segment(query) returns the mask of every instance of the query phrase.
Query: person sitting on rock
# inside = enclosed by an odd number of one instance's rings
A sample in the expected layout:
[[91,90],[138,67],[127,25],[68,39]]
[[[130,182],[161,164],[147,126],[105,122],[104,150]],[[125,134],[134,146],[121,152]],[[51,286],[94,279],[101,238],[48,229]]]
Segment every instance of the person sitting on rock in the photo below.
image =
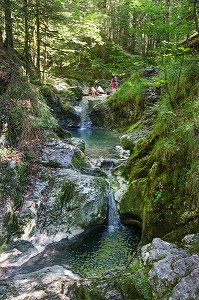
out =
[[94,96],[99,95],[99,93],[95,87],[93,86],[92,85],[91,91],[91,95]]
[[100,94],[104,94],[104,91],[100,85],[97,87],[97,92]]
[[95,80],[94,84],[94,88],[97,89],[98,88],[100,84],[99,85],[99,80]]

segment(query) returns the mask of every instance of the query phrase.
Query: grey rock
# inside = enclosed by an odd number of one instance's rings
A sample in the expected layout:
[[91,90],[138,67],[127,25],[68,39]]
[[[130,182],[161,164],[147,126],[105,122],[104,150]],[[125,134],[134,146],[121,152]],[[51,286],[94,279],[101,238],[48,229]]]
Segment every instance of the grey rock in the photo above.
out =
[[0,288],[0,300],[12,300],[16,299],[25,300],[36,300],[40,299],[57,300],[66,300],[71,299],[66,296],[68,286],[70,285],[80,278],[79,277],[61,266],[55,266],[51,267],[45,268],[39,271],[27,274],[18,275],[11,279],[1,281]]
[[186,250],[182,249],[178,249],[175,245],[164,241],[158,238],[156,238],[149,244],[141,248],[141,260],[144,266],[150,268],[148,279],[148,283],[152,289],[156,299],[162,298],[166,300],[169,299],[177,300],[186,299],[198,299],[199,291],[199,283],[198,279],[199,265],[199,256],[195,254],[189,254]]
[[198,268],[193,270],[190,274],[182,278],[176,286],[174,287],[173,292],[169,300],[187,300],[194,299],[198,300],[199,298],[199,266],[198,264]]
[[199,234],[188,234],[190,235],[186,235],[182,240],[182,241],[186,246],[190,246],[199,239]]

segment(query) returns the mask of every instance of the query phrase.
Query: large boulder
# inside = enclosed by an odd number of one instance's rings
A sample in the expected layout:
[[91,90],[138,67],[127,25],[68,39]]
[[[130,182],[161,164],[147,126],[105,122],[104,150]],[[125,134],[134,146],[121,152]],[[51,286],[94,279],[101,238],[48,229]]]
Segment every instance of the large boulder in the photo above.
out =
[[148,277],[147,281],[152,291],[153,299],[168,299],[175,300],[180,299],[184,300],[193,299],[199,299],[199,283],[198,279],[199,275],[199,256],[196,254],[189,254],[186,250],[182,249],[178,249],[175,245],[164,241],[158,238],[157,238],[152,241],[152,243],[148,244],[141,249],[141,256],[140,265],[142,270],[146,273],[146,269],[149,268]]
[[27,274],[18,275],[11,279],[1,281],[0,288],[0,299],[3,300],[8,299],[6,300],[18,299],[25,300],[29,299],[34,300],[44,299],[53,300],[69,300],[70,298],[66,296],[67,291],[69,286],[80,278],[69,270],[68,270],[61,266],[55,266],[51,267],[45,268],[33,273]]
[[[27,186],[22,186],[22,198],[18,204],[13,203],[13,199],[12,195],[8,194],[2,207],[2,218],[0,223],[0,227],[6,234],[2,235],[2,240],[7,238],[7,242],[11,243],[17,240],[22,242],[27,241],[31,244],[26,253],[17,247],[12,248],[11,250],[7,249],[5,253],[0,256],[0,260],[3,266],[7,266],[11,264],[19,265],[33,255],[43,250],[46,245],[64,238],[70,238],[82,232],[86,229],[94,225],[104,223],[106,219],[107,205],[107,192],[109,185],[105,176],[101,172],[98,177],[92,167],[79,147],[83,150],[82,142],[74,142],[74,140],[61,140],[57,138],[50,138],[46,142],[37,161],[32,165],[32,169]],[[13,182],[12,189],[12,194],[15,195],[16,181],[20,187],[20,179],[14,164],[12,167],[12,171],[16,178]],[[82,174],[79,169],[84,167],[88,171]],[[95,173],[95,177],[89,174]]]
[[104,128],[111,127],[111,124],[112,126],[114,121],[113,116],[111,110],[108,104],[107,99],[101,99],[97,100],[89,100],[90,112],[90,118],[92,122],[93,126],[100,127],[106,127]]

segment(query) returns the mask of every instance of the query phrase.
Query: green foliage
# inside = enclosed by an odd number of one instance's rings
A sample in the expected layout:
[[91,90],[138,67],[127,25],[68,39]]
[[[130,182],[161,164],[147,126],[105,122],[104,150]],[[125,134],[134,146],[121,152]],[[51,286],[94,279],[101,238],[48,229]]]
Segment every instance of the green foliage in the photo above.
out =
[[85,154],[81,151],[80,150],[76,150],[72,158],[72,164],[76,169],[80,169],[81,170],[85,165],[87,160]]
[[144,93],[148,85],[148,83],[140,74],[140,73],[135,72],[129,79],[124,82],[118,90],[117,93],[109,98],[109,103],[112,109],[115,110],[122,107],[123,105],[127,106],[128,105],[133,108],[134,106],[134,109],[141,107],[143,104],[144,97]]
[[6,230],[7,235],[6,238],[6,242],[8,242],[14,238],[16,237],[20,237],[23,233],[23,230],[21,225],[18,220],[17,215],[9,213],[8,213],[5,218],[4,221],[4,227]]
[[192,253],[197,253],[199,256],[199,239],[197,239],[192,245],[190,251]]
[[143,297],[143,299],[147,300],[151,300],[152,298],[152,293],[149,286],[147,282],[147,277],[140,265],[139,261],[137,261],[131,268],[130,270],[132,274],[131,276],[133,283],[137,289]]
[[3,112],[0,116],[0,123],[4,123],[7,124],[7,137],[11,145],[15,146],[20,142],[22,135],[31,138],[31,128],[35,128],[34,129],[35,134],[37,130],[37,126],[41,126],[45,128],[52,128],[57,125],[57,121],[53,118],[49,107],[46,104],[43,97],[39,95],[38,89],[34,86],[30,84],[27,77],[21,75],[20,71],[9,65],[9,69],[12,74],[8,85],[7,86],[4,94],[0,96],[0,110]]

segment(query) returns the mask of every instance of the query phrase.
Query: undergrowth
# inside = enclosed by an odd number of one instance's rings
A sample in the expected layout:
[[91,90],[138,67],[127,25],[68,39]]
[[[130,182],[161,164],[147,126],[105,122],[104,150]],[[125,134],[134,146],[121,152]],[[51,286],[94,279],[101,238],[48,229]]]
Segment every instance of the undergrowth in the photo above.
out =
[[[181,180],[184,180],[184,184],[181,185],[182,189],[187,191],[185,192],[194,198],[198,199],[198,185],[199,179],[198,166],[199,148],[198,150],[199,140],[199,100],[198,95],[199,83],[199,68],[196,68],[195,64],[190,65],[185,62],[181,70],[181,75],[178,82],[173,79],[173,68],[168,68],[167,71],[168,84],[171,90],[170,95],[173,95],[172,103],[174,104],[172,108],[170,104],[170,100],[167,93],[163,94],[160,100],[158,110],[157,119],[154,125],[152,135],[157,140],[154,146],[152,153],[155,161],[161,162],[162,166],[168,168],[169,165],[171,171],[177,168],[181,168]],[[179,74],[179,69],[175,71]],[[171,92],[175,89],[175,93]],[[173,87],[171,83],[175,84]],[[176,63],[175,65],[172,67],[176,67]]]
[[29,82],[28,78],[22,75],[18,69],[11,67],[6,70],[9,74],[9,80],[6,82],[4,82],[5,89],[4,93],[0,97],[0,123],[2,128],[7,128],[5,133],[7,141],[10,147],[15,147],[19,146],[20,150],[23,150],[23,148],[30,149],[34,145],[41,142],[44,137],[43,133],[43,129],[48,128],[48,129],[57,126],[57,122],[52,116],[50,109],[46,104],[44,98],[39,94],[39,90]]
[[146,79],[141,76],[140,72],[135,72],[129,79],[124,82],[118,90],[117,93],[110,97],[109,102],[110,105],[113,110],[129,104],[131,104],[133,108],[134,107],[138,107],[143,105],[144,97],[144,93],[149,84]]

